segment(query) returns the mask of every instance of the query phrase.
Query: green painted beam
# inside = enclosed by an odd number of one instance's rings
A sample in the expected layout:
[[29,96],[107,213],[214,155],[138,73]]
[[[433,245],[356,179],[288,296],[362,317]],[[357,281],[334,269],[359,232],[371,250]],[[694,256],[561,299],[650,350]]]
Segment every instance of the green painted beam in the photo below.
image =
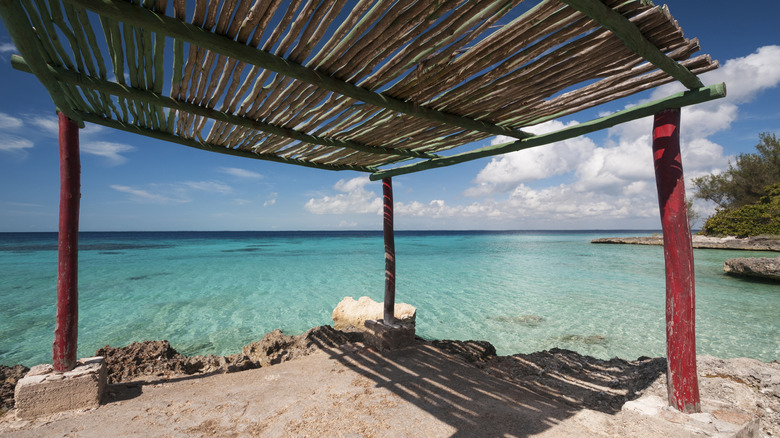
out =
[[[234,115],[168,97],[149,91],[130,87],[96,78],[61,68],[46,65],[50,74],[57,80],[80,86],[87,89],[92,89],[108,93],[117,96],[137,100],[199,115],[221,121],[313,144],[342,148],[346,148],[369,153],[415,158],[438,158],[440,155],[410,150],[368,145],[352,141],[343,141],[335,139],[310,135],[288,128],[257,121],[249,118]],[[31,72],[30,68],[25,59],[16,55],[12,55],[11,60],[12,67],[20,71]]]
[[179,39],[242,61],[316,86],[363,102],[411,116],[472,130],[497,135],[504,135],[516,138],[526,138],[533,134],[453,114],[434,110],[411,102],[401,100],[365,89],[263,51],[234,41],[230,38],[212,33],[192,24],[180,21],[172,17],[159,14],[126,1],[100,0],[62,0],[66,3],[93,11],[104,16],[151,31]]
[[297,159],[279,157],[279,156],[271,154],[257,154],[252,152],[236,149],[228,148],[221,146],[189,139],[159,131],[117,121],[92,114],[76,111],[82,120],[108,127],[161,140],[211,152],[215,152],[229,155],[296,165],[318,169],[335,171],[350,170],[364,172],[375,172],[376,168],[361,166],[348,166],[320,164]]
[[0,0],[0,15],[16,47],[23,56],[31,59],[29,66],[30,72],[34,74],[46,89],[58,110],[83,127],[84,123],[78,116],[67,100],[66,96],[58,81],[53,77],[48,69],[43,57],[43,49],[37,36],[31,27],[28,17],[18,1],[12,0]]
[[698,89],[704,86],[697,76],[692,73],[685,67],[668,57],[642,35],[641,31],[624,16],[605,5],[600,1],[586,0],[560,0],[581,12],[615,34],[630,49],[649,62],[676,79],[688,88],[692,90]]
[[725,82],[710,86],[678,93],[668,97],[624,110],[596,119],[550,133],[538,135],[526,139],[490,146],[476,150],[441,158],[419,162],[404,166],[375,172],[369,178],[374,181],[386,178],[440,167],[444,167],[481,158],[498,155],[544,145],[576,137],[637,119],[653,115],[662,110],[673,108],[679,108],[720,98],[727,96]]

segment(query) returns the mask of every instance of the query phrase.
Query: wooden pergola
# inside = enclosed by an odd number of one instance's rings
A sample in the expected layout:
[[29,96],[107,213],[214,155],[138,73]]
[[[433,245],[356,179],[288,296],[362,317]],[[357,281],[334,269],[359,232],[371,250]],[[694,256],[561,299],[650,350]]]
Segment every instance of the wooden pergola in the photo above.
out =
[[[653,149],[664,238],[667,276],[667,349],[670,404],[686,412],[700,411],[695,358],[693,264],[679,147],[680,107],[725,97],[725,84],[705,86],[696,75],[718,67],[708,55],[691,56],[699,50],[698,40],[686,38],[668,10],[644,0],[350,0],[174,0],[171,6],[167,0],[0,0],[0,14],[21,56],[13,55],[12,67],[34,74],[46,88],[59,112],[61,176],[58,301],[53,360],[55,371],[68,371],[76,362],[77,316],[77,246],[79,191],[78,127],[88,122],[209,151],[321,169],[367,172],[372,180],[383,180],[386,263],[385,324],[393,324],[395,276],[391,177],[548,144],[654,114]],[[571,114],[674,81],[682,82],[687,91],[547,134],[533,135],[523,128]],[[463,152],[457,149],[500,134],[513,141]]]

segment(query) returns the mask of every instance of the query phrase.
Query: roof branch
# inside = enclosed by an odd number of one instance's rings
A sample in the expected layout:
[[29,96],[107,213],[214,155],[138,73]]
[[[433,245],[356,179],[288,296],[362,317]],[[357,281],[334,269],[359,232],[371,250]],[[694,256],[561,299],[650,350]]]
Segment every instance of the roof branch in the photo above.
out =
[[700,79],[686,68],[673,60],[660,51],[656,46],[646,39],[637,26],[624,16],[605,5],[600,1],[584,0],[560,0],[581,12],[615,34],[628,48],[658,68],[676,79],[691,90],[699,89],[704,86]]
[[1,0],[0,5],[0,15],[16,47],[22,55],[30,59],[29,71],[37,77],[47,90],[58,110],[74,121],[83,129],[84,124],[70,104],[61,86],[48,69],[42,56],[44,52],[38,37],[28,25],[29,21],[26,14],[17,1]]
[[446,157],[419,162],[408,165],[375,172],[370,177],[371,181],[416,172],[433,168],[444,167],[481,158],[512,152],[561,141],[655,114],[659,111],[672,108],[679,108],[720,98],[725,97],[726,93],[725,82],[714,85],[675,94],[666,98],[643,104],[596,119],[550,133],[537,135],[522,140],[494,145],[471,151]]
[[[344,148],[381,155],[391,155],[414,158],[437,158],[439,155],[411,150],[368,145],[352,141],[345,141],[324,137],[314,136],[289,128],[262,122],[246,117],[238,116],[164,96],[150,91],[129,87],[50,65],[44,64],[49,75],[60,81],[108,93],[116,96],[137,99],[141,101],[191,113],[232,124],[258,130],[308,143],[339,148]],[[18,70],[31,73],[31,68],[25,59],[16,55],[12,55],[11,60],[12,67]]]
[[230,38],[212,33],[202,28],[124,1],[100,0],[62,0],[66,3],[93,11],[103,16],[193,44],[239,60],[316,86],[378,107],[402,113],[410,116],[495,135],[503,135],[520,139],[532,136],[533,134],[453,114],[434,110],[409,101],[405,101],[368,90],[255,48],[235,41]]

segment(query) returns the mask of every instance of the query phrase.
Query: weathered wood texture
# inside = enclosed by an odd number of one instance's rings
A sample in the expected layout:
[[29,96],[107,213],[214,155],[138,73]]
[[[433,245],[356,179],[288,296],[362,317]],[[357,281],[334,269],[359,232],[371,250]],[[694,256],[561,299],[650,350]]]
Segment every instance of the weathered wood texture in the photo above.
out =
[[393,194],[392,179],[388,178],[382,181],[383,187],[383,225],[385,253],[385,283],[384,306],[384,323],[391,325],[395,324],[395,290],[396,282],[395,280],[396,272],[394,234]]
[[521,129],[679,79],[691,88],[697,74],[718,67],[707,55],[691,57],[699,48],[697,40],[687,38],[666,9],[638,0],[543,0],[530,7],[520,0],[378,0],[296,0],[292,2],[239,0],[164,1],[56,0],[1,0],[0,12],[25,61],[13,65],[33,72],[47,88],[57,106],[76,121],[85,113],[89,118],[137,128],[137,133],[156,133],[182,144],[201,144],[246,156],[334,170],[351,169],[369,172],[412,158],[438,162],[438,153],[497,135],[543,143],[553,140],[529,134]]
[[60,198],[59,217],[56,326],[54,334],[53,351],[53,367],[56,372],[67,372],[75,367],[77,357],[78,293],[78,241],[80,190],[80,170],[78,125],[62,113],[59,113]]
[[653,130],[653,153],[660,212],[663,232],[666,279],[667,382],[669,405],[687,413],[701,412],[696,363],[695,324],[695,289],[692,245],[687,212],[683,172],[679,142],[680,109],[668,109],[660,112],[655,116]]

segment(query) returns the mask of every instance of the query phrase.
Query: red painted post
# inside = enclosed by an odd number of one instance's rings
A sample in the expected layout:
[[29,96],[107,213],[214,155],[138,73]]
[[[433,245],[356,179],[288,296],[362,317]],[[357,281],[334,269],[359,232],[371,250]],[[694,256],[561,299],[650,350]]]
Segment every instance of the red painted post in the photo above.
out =
[[668,109],[655,114],[653,133],[653,150],[656,180],[663,233],[666,277],[667,378],[669,405],[687,413],[701,413],[696,362],[695,331],[695,296],[693,254],[688,218],[679,140],[680,109]]
[[384,323],[390,325],[395,325],[394,314],[395,290],[395,256],[393,214],[393,199],[392,178],[386,178],[382,180],[383,184],[384,225],[385,263],[385,283],[384,306]]
[[59,216],[57,297],[56,321],[53,346],[53,367],[55,372],[65,372],[73,369],[76,363],[78,310],[77,272],[78,268],[78,232],[80,193],[80,169],[78,125],[59,112],[60,199]]

